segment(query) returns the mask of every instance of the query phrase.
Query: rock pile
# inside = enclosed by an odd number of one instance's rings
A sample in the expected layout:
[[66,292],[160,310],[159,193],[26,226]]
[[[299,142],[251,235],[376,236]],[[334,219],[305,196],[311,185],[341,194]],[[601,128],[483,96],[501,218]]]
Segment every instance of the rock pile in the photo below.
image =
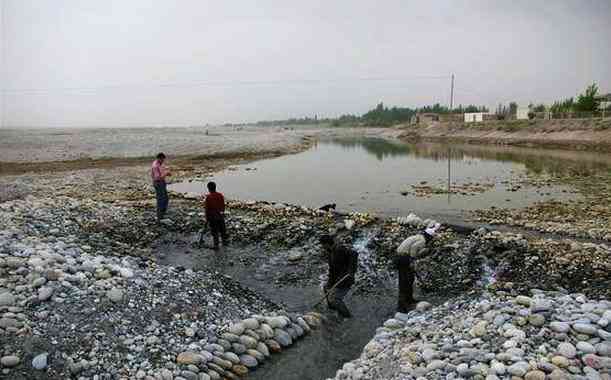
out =
[[[466,236],[461,236],[445,229],[433,241],[430,250],[432,254],[416,263],[423,290],[447,294],[459,294],[480,285],[489,285],[498,289],[516,289],[527,290],[531,288],[556,289],[567,289],[584,292],[591,296],[606,298],[611,297],[611,249],[607,244],[581,243],[570,240],[559,240],[535,238],[528,239],[520,234],[481,229]],[[370,248],[374,250],[381,256],[392,257],[399,243],[406,237],[418,232],[422,223],[419,218],[406,217],[411,223],[385,222],[370,243]]]
[[442,378],[449,379],[470,378],[491,380],[505,378],[534,380],[587,379],[611,380],[611,302],[590,300],[585,295],[533,290],[531,296],[511,296],[502,292],[485,294],[477,299],[463,297],[428,310],[421,308],[406,314],[398,313],[378,330],[373,340],[366,345],[360,358],[345,364],[334,379],[401,379]]
[[[104,215],[114,213],[117,221],[124,210],[120,207],[106,205],[98,214],[82,214],[85,204],[93,210],[89,202],[66,199],[64,203],[54,205],[51,200],[31,198],[0,203],[0,218],[3,224],[0,237],[0,378],[62,378],[75,377],[105,379],[120,378],[151,379],[181,378],[185,379],[232,378],[244,374],[265,360],[270,353],[278,352],[320,324],[320,317],[316,314],[299,315],[282,313],[280,307],[235,282],[230,278],[211,271],[195,271],[161,266],[140,257],[107,255],[93,243],[103,235],[91,237],[82,229],[87,216],[105,221]],[[104,236],[111,247],[122,247],[114,239]]]

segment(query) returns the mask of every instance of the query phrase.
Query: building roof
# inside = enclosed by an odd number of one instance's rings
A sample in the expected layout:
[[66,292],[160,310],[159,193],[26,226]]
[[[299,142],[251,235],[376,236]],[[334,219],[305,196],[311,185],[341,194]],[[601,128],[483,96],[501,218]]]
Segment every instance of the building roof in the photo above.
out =
[[606,93],[608,94],[601,94],[595,97],[596,100],[603,101],[611,101],[611,93]]

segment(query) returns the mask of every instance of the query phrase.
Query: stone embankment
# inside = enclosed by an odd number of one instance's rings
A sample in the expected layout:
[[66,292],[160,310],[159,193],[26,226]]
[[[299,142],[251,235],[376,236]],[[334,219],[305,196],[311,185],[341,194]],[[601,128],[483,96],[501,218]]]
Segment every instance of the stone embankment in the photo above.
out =
[[401,126],[405,131],[401,138],[410,141],[418,140],[464,142],[469,143],[526,146],[583,150],[594,150],[604,152],[611,152],[611,119],[608,118],[604,120],[598,119],[535,120],[492,121],[483,123],[463,123],[454,122],[450,123],[440,122],[429,125],[413,126]]
[[433,308],[427,303],[419,304],[417,310],[404,314],[398,313],[379,328],[373,340],[366,345],[360,358],[346,364],[336,374],[336,380],[359,379],[464,379],[468,378],[492,380],[505,379],[546,380],[583,379],[611,380],[611,302],[588,299],[585,295],[532,290],[530,295],[515,295],[504,292],[485,293],[480,297],[465,296]]

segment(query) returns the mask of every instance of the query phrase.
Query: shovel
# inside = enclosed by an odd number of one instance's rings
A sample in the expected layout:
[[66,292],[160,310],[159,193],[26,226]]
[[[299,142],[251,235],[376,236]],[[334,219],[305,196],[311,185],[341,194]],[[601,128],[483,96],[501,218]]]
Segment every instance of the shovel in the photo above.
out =
[[199,247],[203,247],[204,237],[208,229],[208,222],[206,221],[200,232],[199,239],[197,244]]

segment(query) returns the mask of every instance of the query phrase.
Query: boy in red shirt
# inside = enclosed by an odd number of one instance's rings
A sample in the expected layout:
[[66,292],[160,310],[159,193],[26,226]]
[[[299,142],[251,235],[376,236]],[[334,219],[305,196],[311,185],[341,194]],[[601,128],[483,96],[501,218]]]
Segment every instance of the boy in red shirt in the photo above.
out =
[[207,186],[209,193],[205,198],[204,202],[206,219],[212,233],[214,244],[214,249],[219,249],[219,235],[220,233],[223,245],[227,245],[228,236],[227,235],[224,217],[225,205],[223,194],[216,191],[216,182],[209,182]]

